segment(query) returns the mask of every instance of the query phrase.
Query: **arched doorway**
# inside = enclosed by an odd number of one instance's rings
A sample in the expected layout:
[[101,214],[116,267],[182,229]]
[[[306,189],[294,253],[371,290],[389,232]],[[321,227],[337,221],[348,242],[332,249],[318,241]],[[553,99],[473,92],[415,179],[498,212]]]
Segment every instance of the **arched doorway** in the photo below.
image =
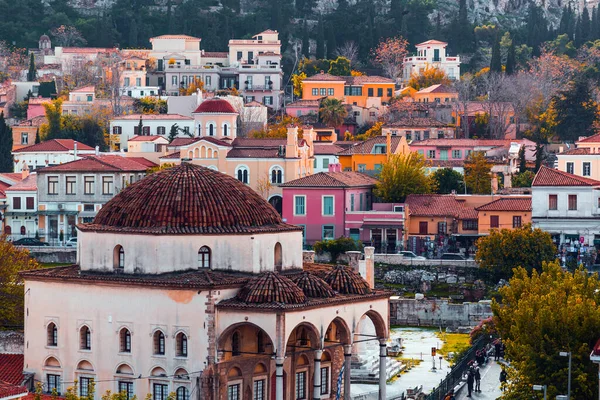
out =
[[282,215],[282,197],[279,195],[273,195],[268,201],[279,214]]

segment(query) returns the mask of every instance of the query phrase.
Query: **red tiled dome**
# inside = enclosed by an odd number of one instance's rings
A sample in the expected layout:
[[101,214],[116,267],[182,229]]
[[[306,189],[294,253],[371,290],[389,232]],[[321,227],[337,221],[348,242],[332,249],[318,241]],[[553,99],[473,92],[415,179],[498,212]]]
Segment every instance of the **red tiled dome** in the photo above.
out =
[[227,101],[223,99],[215,98],[217,99],[212,99],[204,100],[197,108],[194,112],[197,113],[216,113],[235,114],[236,112],[232,105]]
[[237,299],[246,303],[257,303],[261,304],[268,303],[301,304],[306,302],[306,297],[303,291],[293,282],[289,278],[273,272],[267,272],[259,275],[248,282],[237,294]]
[[333,290],[342,294],[368,294],[372,293],[370,286],[362,277],[351,268],[346,266],[338,265],[331,270],[325,277],[325,282],[330,285]]
[[304,293],[307,297],[318,298],[330,298],[335,296],[335,293],[329,285],[322,279],[317,276],[307,272],[302,273],[291,279]]
[[86,230],[147,233],[152,234],[226,234],[294,231],[297,227],[283,223],[280,216],[273,207],[248,186],[228,175],[203,167],[183,162],[181,165],[153,174],[126,188],[107,203],[98,213],[92,224],[81,225],[79,229]]

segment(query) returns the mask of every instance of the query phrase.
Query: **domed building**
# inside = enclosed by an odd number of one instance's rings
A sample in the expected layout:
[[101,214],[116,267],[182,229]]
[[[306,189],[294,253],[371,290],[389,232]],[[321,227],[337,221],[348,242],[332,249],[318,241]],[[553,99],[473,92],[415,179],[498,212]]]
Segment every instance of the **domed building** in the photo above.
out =
[[[196,399],[336,399],[338,378],[345,363],[343,393],[350,394],[351,357],[358,341],[378,340],[383,355],[388,331],[388,293],[375,290],[359,273],[372,278],[372,256],[360,262],[353,253],[351,267],[334,267],[315,264],[313,255],[302,252],[302,228],[285,224],[277,212],[260,196],[238,180],[204,167],[184,164],[152,174],[124,189],[101,209],[93,223],[78,226],[78,264],[23,273],[27,293],[25,331],[25,370],[44,383],[44,390],[62,393],[77,380],[79,394],[86,395],[93,379],[99,394],[118,391],[141,398],[150,393],[155,400],[165,400],[170,392],[179,400]],[[380,389],[384,395],[386,376],[382,373]],[[380,357],[380,369],[386,370],[386,357]]]

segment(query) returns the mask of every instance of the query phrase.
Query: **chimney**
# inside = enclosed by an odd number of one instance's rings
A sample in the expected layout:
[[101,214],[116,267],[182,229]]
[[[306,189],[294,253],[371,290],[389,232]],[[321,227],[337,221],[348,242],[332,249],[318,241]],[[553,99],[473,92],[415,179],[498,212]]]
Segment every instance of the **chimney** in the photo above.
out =
[[99,146],[96,146],[95,149],[95,155],[98,156],[100,155],[99,148]]
[[74,160],[77,160],[77,143],[75,140],[74,144],[74,148],[73,152],[74,156]]
[[328,172],[341,172],[342,170],[341,164],[337,163],[333,164],[329,164],[328,168]]
[[304,250],[303,253],[303,263],[314,263],[315,261],[315,251],[309,250]]
[[22,180],[26,179],[29,175],[29,169],[27,165],[25,163],[21,172],[21,178]]

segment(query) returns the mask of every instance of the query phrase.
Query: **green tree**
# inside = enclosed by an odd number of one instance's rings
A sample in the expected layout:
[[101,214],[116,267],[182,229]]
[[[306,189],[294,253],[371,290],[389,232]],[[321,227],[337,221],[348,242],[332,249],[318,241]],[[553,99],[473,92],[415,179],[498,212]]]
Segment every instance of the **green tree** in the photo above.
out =
[[462,174],[450,168],[442,168],[436,170],[431,176],[436,193],[441,194],[449,194],[453,192],[460,194],[464,192],[464,178]]
[[344,121],[348,114],[345,106],[340,100],[333,98],[327,98],[321,101],[319,111],[319,116],[322,122],[329,127],[337,127],[343,124]]
[[540,271],[529,272],[524,268],[518,268],[509,283],[500,289],[501,302],[493,301],[492,306],[495,324],[506,346],[506,357],[511,361],[508,367],[508,384],[502,398],[512,400],[531,398],[532,384],[547,385],[548,399],[554,399],[557,395],[566,393],[568,374],[568,363],[566,358],[559,356],[559,352],[567,351],[571,352],[572,362],[572,376],[571,399],[592,399],[598,397],[598,367],[589,360],[590,353],[597,339],[600,328],[600,310],[599,299],[600,285],[597,274],[590,274],[582,268],[572,273],[565,271],[555,262],[545,262]]
[[583,74],[579,73],[566,89],[560,91],[555,98],[557,117],[557,123],[556,130],[561,140],[575,141],[581,136],[591,136],[594,132],[594,124],[598,118],[598,106],[594,99],[592,91],[593,87]]
[[27,80],[31,82],[36,80],[37,76],[37,72],[35,62],[34,54],[32,52],[30,55],[29,67],[27,75]]
[[581,43],[583,44],[590,40],[591,24],[589,11],[586,5],[585,7],[584,5],[583,10],[581,16]]
[[512,176],[511,181],[512,187],[517,187],[521,188],[526,187],[531,187],[533,180],[535,176],[535,173],[531,171],[526,171],[521,173]]
[[168,138],[169,142],[171,142],[176,138],[178,134],[180,129],[177,124],[175,124],[171,126]]
[[44,136],[45,140],[57,139],[62,137],[61,127],[62,105],[62,99],[57,99],[51,102],[43,104],[47,121],[47,125],[43,125],[45,132],[41,132]]
[[506,63],[505,72],[507,75],[511,75],[515,73],[516,69],[516,51],[515,40],[513,39],[507,53],[507,59]]
[[23,326],[24,322],[24,288],[19,272],[37,268],[38,264],[34,259],[29,257],[29,251],[23,248],[17,247],[8,241],[5,235],[0,235],[0,326]]
[[322,18],[320,18],[319,21],[317,29],[316,50],[316,58],[319,59],[324,59],[325,57],[325,45],[324,28]]
[[351,238],[345,237],[343,236],[339,238],[332,240],[327,240],[319,241],[314,244],[314,249],[318,254],[322,254],[326,252],[331,254],[331,261],[335,263],[340,255],[348,251],[363,251],[363,245],[360,241],[356,241]]
[[307,58],[311,57],[310,56],[310,41],[308,28],[307,23],[305,18],[303,25],[302,40],[302,55]]
[[502,61],[500,47],[500,36],[497,32],[492,48],[492,52],[490,64],[490,72],[495,73],[502,73]]
[[327,59],[334,60],[336,56],[336,51],[337,47],[336,36],[335,31],[332,25],[329,25],[327,31]]
[[411,194],[422,194],[431,193],[433,189],[432,179],[426,173],[426,169],[429,165],[423,156],[414,152],[410,152],[407,154],[392,154],[387,161],[383,164],[379,174],[379,182],[375,189],[375,194],[385,202],[404,202],[406,197]]
[[36,133],[35,144],[37,144],[41,143],[41,136],[39,126],[36,130]]
[[27,111],[29,103],[27,99],[26,101],[18,101],[12,104],[10,108],[10,116],[15,119],[22,120],[27,118]]
[[140,114],[139,124],[138,122],[137,131],[137,135],[143,135],[143,126],[144,128],[142,117]]
[[13,143],[12,130],[6,123],[3,112],[0,112],[0,172],[13,172],[13,166],[12,149]]
[[555,260],[556,248],[549,233],[537,228],[533,229],[529,223],[519,228],[511,229],[492,229],[489,235],[481,237],[476,241],[477,249],[475,257],[480,267],[491,271],[498,277],[507,278],[511,276],[514,268],[523,267],[530,273],[533,269],[541,270],[542,262]]
[[527,170],[526,161],[526,154],[525,147],[526,146],[522,145],[519,150],[518,154],[519,166],[519,173],[523,173]]
[[338,56],[335,60],[331,61],[330,66],[328,73],[335,76],[351,76],[351,68],[350,61],[344,57]]
[[482,152],[472,152],[465,161],[464,165],[465,175],[465,180],[469,193],[474,194],[491,194],[491,165],[487,160]]

